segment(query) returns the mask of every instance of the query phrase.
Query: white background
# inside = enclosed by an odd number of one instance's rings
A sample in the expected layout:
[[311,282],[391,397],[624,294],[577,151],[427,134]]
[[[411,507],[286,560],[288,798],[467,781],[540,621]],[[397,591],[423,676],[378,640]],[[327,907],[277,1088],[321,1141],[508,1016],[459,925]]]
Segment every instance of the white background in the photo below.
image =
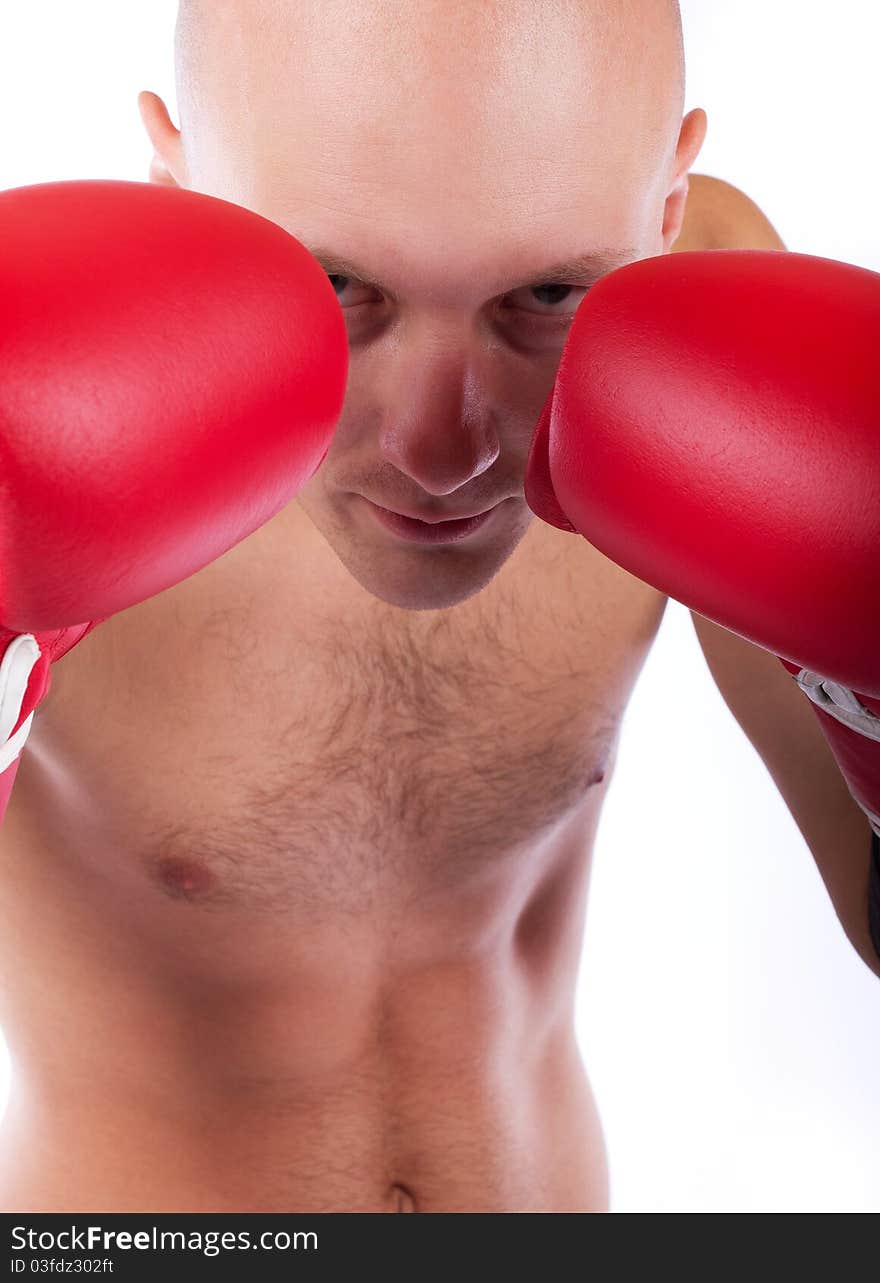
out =
[[[802,839],[757,756],[724,706],[703,661],[686,612],[672,604],[626,717],[618,766],[599,836],[579,1001],[580,1038],[604,1116],[611,1156],[614,1208],[620,1211],[880,1211],[880,985],[853,953],[836,922]],[[696,169],[734,182],[761,204],[790,248],[880,268],[880,202],[875,149],[880,106],[876,58],[880,42],[880,5],[866,0],[684,0],[689,79],[687,105],[707,108],[710,134]],[[173,105],[173,0],[136,4],[114,0],[3,0],[0,40],[0,187],[72,177],[146,178],[150,154],[135,111],[137,90],[155,88]]]

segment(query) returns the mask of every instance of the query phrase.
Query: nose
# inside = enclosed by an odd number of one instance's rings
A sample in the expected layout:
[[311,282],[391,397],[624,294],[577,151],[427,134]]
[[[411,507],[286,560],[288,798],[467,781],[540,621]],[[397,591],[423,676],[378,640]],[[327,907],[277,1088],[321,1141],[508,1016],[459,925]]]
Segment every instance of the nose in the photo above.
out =
[[433,329],[411,330],[396,356],[389,378],[380,432],[380,448],[385,458],[419,485],[425,493],[440,495],[452,493],[489,469],[500,455],[500,441],[495,420],[485,392],[489,382],[481,377],[481,357],[473,335],[437,331]]

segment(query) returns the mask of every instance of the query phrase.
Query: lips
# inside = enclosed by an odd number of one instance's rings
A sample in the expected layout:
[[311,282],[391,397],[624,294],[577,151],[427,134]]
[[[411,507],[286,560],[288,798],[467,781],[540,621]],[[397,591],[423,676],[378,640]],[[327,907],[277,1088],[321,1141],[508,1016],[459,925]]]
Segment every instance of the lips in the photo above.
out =
[[435,514],[415,512],[389,508],[385,505],[375,505],[392,514],[431,525],[449,521],[458,521],[469,520],[485,514],[498,504],[491,504],[476,511],[465,513],[445,513],[439,516]]
[[438,518],[435,513],[429,520],[423,517],[412,517],[374,504],[370,501],[365,501],[365,508],[379,524],[399,537],[409,541],[424,544],[452,543],[468,538],[492,522],[501,505],[500,503],[471,517],[459,518]]

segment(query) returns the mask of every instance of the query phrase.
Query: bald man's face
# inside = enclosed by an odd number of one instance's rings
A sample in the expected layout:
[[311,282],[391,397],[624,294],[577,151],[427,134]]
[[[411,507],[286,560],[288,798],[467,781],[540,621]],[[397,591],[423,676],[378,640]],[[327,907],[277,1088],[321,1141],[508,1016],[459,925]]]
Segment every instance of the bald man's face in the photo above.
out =
[[[454,5],[444,1],[389,5],[333,0],[292,5],[274,0],[193,0],[197,44],[182,42],[179,94],[188,185],[243,204],[285,226],[314,253],[330,274],[347,321],[351,355],[346,404],[327,460],[297,500],[356,580],[375,596],[397,606],[424,610],[455,605],[485,587],[509,557],[533,520],[522,493],[532,430],[551,388],[572,316],[592,282],[618,264],[661,252],[663,213],[681,120],[676,35],[666,0],[562,3],[510,0]],[[438,522],[492,511],[478,522],[443,527],[389,519],[383,509]]]

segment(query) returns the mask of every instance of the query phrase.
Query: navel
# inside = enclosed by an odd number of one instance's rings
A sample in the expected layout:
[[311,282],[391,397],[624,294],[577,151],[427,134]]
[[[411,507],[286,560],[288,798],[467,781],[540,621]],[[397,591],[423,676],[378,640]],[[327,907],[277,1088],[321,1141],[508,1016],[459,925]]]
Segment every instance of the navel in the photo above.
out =
[[389,1210],[394,1213],[409,1212],[416,1212],[415,1200],[412,1194],[405,1186],[398,1184],[393,1184],[389,1193]]

